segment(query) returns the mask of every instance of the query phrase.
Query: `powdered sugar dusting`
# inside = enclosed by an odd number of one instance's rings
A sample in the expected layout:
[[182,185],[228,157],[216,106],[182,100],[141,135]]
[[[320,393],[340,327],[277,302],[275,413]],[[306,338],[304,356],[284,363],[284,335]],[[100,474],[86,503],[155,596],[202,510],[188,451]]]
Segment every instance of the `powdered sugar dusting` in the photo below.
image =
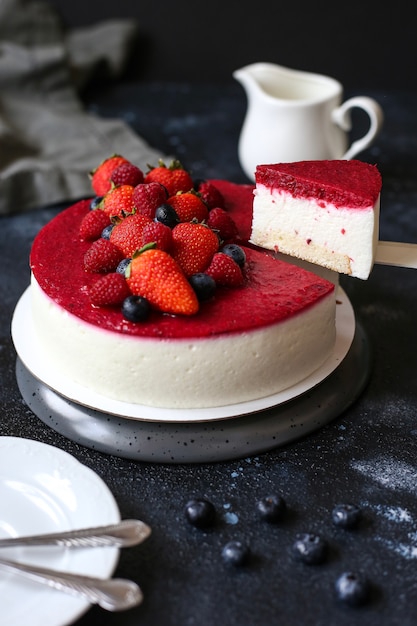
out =
[[417,493],[417,468],[402,461],[392,458],[381,457],[366,461],[352,461],[351,465],[353,469],[368,477],[376,482],[393,490],[404,490],[413,493]]
[[[408,560],[417,559],[417,524],[411,512],[407,509],[400,506],[380,504],[363,503],[365,506],[373,511],[384,520],[380,525],[379,532],[374,537],[375,541],[382,545],[389,550]],[[394,541],[393,537],[398,537],[402,537]],[[393,530],[393,523],[398,527]]]

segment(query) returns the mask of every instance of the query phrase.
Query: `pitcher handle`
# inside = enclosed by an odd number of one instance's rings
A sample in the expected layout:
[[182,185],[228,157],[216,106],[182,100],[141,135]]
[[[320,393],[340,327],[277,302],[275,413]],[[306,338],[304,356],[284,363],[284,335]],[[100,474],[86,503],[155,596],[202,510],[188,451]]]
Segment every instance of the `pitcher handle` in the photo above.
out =
[[347,100],[339,107],[332,111],[332,120],[346,132],[351,131],[351,118],[350,113],[351,109],[356,107],[364,110],[368,115],[370,119],[370,126],[368,132],[361,138],[353,142],[351,146],[342,158],[349,160],[370,146],[381,129],[384,117],[382,109],[378,103],[372,98],[365,96],[356,96]]

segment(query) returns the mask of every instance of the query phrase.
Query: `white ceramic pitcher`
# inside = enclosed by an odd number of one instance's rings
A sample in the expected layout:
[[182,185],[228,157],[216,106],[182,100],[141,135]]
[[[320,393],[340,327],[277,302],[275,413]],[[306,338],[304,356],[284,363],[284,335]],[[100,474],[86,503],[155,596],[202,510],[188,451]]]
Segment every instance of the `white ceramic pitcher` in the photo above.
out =
[[[261,164],[307,160],[338,159],[351,159],[371,145],[381,128],[383,121],[383,113],[379,104],[372,98],[365,96],[353,97],[342,103],[343,89],[341,83],[331,77],[292,69],[269,63],[255,63],[234,71],[233,76],[245,89],[248,103],[246,115],[241,131],[238,149],[239,159],[244,172],[252,181],[257,164]],[[361,108],[369,115],[370,125],[365,135],[356,141],[348,148],[348,133],[351,129],[351,109],[355,107]]]

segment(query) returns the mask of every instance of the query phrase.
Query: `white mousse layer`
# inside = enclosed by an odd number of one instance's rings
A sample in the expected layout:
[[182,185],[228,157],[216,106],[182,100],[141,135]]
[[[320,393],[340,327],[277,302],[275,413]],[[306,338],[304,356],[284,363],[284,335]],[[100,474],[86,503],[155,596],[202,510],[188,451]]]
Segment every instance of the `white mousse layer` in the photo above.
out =
[[335,340],[335,297],[334,292],[323,298],[315,305],[283,322],[246,333],[228,334],[222,337],[188,340],[143,339],[101,329],[83,321],[69,313],[45,294],[32,275],[31,299],[35,331],[46,359],[58,374],[103,395],[123,402],[170,408],[204,408],[238,403],[272,395],[298,383],[320,367],[332,353]]
[[363,279],[368,278],[373,265],[378,241],[380,197],[373,206],[362,209],[343,208],[310,199],[296,198],[289,193],[258,184],[254,192],[253,215],[251,242],[264,248],[296,257],[328,268],[337,272],[345,273]]

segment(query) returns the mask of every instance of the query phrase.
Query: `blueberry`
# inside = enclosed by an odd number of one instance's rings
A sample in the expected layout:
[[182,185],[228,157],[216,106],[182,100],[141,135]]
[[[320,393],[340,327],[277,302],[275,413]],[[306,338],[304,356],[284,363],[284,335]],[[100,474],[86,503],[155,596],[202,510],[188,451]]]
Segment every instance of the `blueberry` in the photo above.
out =
[[244,250],[239,245],[230,243],[232,244],[227,244],[222,247],[221,251],[229,256],[241,267],[243,267],[246,261],[246,256]]
[[257,508],[260,514],[262,519],[268,522],[273,523],[279,522],[283,517],[285,513],[286,509],[286,503],[283,497],[279,495],[272,495],[262,499],[258,501]]
[[293,553],[295,557],[307,564],[315,565],[324,561],[327,549],[327,544],[320,536],[312,533],[296,534],[296,539],[293,545]]
[[126,274],[126,270],[127,268],[130,264],[132,259],[130,258],[125,258],[119,263],[116,269],[116,272],[121,274],[124,275]]
[[97,196],[93,198],[90,203],[90,209],[94,210],[99,206],[103,199],[103,196]]
[[123,301],[122,308],[122,313],[125,318],[126,319],[133,322],[140,322],[144,321],[148,318],[151,309],[150,304],[148,300],[140,296],[133,295],[128,297]]
[[345,572],[336,580],[335,587],[336,595],[339,600],[342,601],[351,606],[358,606],[363,604],[369,599],[370,588],[368,580],[361,573]]
[[250,550],[249,546],[239,541],[234,540],[229,542],[223,547],[222,552],[222,556],[224,561],[233,565],[239,566],[245,564],[249,560],[250,554]]
[[353,528],[357,526],[362,516],[361,509],[357,506],[353,504],[338,504],[333,508],[332,515],[332,519],[334,524],[339,527],[348,529]]
[[212,277],[207,274],[203,273],[196,273],[189,277],[189,281],[193,289],[196,294],[199,301],[205,301],[213,297],[216,290],[216,282]]
[[198,528],[205,528],[213,525],[215,520],[215,507],[209,500],[202,498],[190,500],[186,505],[185,512],[186,518],[190,524]]
[[112,231],[114,227],[114,224],[110,224],[104,228],[101,234],[101,238],[106,239],[110,239],[110,236]]
[[169,204],[165,203],[156,208],[154,220],[163,224],[173,229],[179,222],[179,217],[175,209]]

